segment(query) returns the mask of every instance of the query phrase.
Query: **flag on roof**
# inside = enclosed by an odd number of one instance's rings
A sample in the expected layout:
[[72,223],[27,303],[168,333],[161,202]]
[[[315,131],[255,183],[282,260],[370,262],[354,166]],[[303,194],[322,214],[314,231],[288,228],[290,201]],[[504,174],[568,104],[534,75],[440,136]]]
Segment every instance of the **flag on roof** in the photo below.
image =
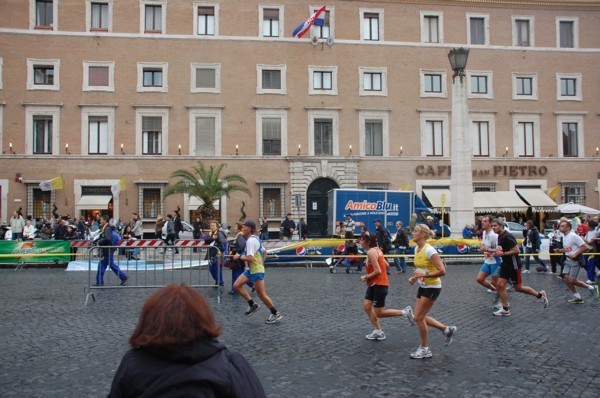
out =
[[46,191],[63,189],[64,187],[62,176],[60,176],[49,180],[40,182],[39,186],[42,191]]
[[312,25],[320,26],[324,25],[325,12],[326,6],[324,5],[318,10],[309,18],[304,22],[299,25],[293,32],[293,37],[301,38],[309,30]]
[[126,189],[126,183],[124,177],[117,182],[115,183],[111,186],[111,192],[112,192],[114,196],[118,196],[119,192],[127,190]]

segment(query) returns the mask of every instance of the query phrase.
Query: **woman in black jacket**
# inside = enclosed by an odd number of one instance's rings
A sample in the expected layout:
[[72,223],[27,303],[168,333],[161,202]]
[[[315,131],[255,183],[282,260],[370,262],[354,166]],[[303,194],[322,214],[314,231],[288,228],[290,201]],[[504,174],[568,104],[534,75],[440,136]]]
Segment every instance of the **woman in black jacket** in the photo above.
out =
[[109,398],[128,397],[266,397],[260,381],[248,362],[241,354],[230,351],[217,340],[220,330],[207,303],[201,294],[186,285],[170,285],[155,292],[145,303],[138,323],[128,342],[134,347],[125,354],[113,380]]
[[539,255],[541,243],[541,240],[539,231],[531,220],[526,221],[526,228],[524,231],[524,235],[525,239],[523,243],[525,247],[525,269],[522,273],[530,273],[530,254],[534,254],[533,258],[539,265],[537,269],[538,272],[546,272],[548,269],[545,263],[540,259]]

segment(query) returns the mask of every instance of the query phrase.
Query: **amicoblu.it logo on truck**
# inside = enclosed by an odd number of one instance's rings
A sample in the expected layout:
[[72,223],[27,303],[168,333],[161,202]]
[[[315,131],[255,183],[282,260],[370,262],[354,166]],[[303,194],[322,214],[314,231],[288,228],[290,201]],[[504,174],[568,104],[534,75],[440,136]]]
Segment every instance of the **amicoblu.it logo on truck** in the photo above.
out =
[[384,201],[378,201],[370,202],[366,200],[358,201],[348,200],[345,206],[344,210],[347,211],[349,210],[354,211],[377,211],[394,212],[398,212],[399,208],[398,203],[392,203]]

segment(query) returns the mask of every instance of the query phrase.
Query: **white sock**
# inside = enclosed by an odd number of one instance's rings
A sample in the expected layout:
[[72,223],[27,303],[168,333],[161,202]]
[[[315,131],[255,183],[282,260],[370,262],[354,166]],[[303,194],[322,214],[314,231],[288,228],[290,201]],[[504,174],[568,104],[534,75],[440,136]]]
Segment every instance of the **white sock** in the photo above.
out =
[[581,295],[578,293],[574,293],[574,297],[577,299],[581,299]]
[[449,331],[449,327],[447,326],[443,332],[443,334],[447,334]]
[[588,290],[594,290],[595,289],[594,286],[590,285],[588,285]]

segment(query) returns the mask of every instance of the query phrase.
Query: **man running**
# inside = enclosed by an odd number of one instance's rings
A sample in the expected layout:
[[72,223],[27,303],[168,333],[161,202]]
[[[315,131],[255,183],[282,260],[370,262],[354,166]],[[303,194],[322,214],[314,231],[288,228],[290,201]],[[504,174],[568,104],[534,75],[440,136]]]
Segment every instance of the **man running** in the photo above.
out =
[[514,236],[504,230],[504,221],[497,218],[492,221],[492,229],[498,236],[498,242],[499,248],[492,249],[495,257],[502,257],[498,282],[496,286],[503,306],[492,314],[496,316],[511,316],[508,305],[508,294],[506,288],[508,281],[513,284],[515,291],[535,296],[539,301],[543,303],[544,308],[548,308],[548,299],[545,291],[538,292],[528,286],[523,286],[521,276],[521,263],[519,257],[520,250]]
[[577,291],[575,286],[579,286],[588,289],[593,298],[599,298],[599,293],[598,286],[589,284],[577,279],[581,266],[579,259],[587,249],[587,246],[582,238],[573,232],[570,222],[566,220],[561,220],[559,226],[560,231],[564,234],[562,249],[557,249],[554,251],[566,253],[566,257],[563,269],[563,273],[565,276],[565,281],[568,287],[574,296],[568,303],[575,304],[583,304],[584,300]]
[[[501,260],[499,257],[494,257],[493,255],[498,244],[498,236],[492,229],[493,216],[487,215],[481,219],[483,231],[482,234],[482,244],[479,249],[484,253],[484,262],[477,276],[476,281],[481,285],[489,289],[491,292],[496,293],[496,298],[494,304],[497,308],[500,308],[500,299],[496,288]],[[491,284],[486,278],[491,275]]]
[[242,234],[247,238],[245,251],[234,255],[233,259],[247,262],[249,266],[236,280],[234,284],[234,289],[248,302],[249,308],[244,314],[251,315],[259,309],[259,305],[253,301],[250,295],[244,287],[248,282],[252,282],[260,299],[272,313],[264,323],[273,324],[282,319],[282,315],[275,308],[270,298],[266,293],[264,282],[265,275],[264,258],[265,250],[261,242],[255,234],[256,230],[256,223],[251,220],[246,220],[242,227]]

